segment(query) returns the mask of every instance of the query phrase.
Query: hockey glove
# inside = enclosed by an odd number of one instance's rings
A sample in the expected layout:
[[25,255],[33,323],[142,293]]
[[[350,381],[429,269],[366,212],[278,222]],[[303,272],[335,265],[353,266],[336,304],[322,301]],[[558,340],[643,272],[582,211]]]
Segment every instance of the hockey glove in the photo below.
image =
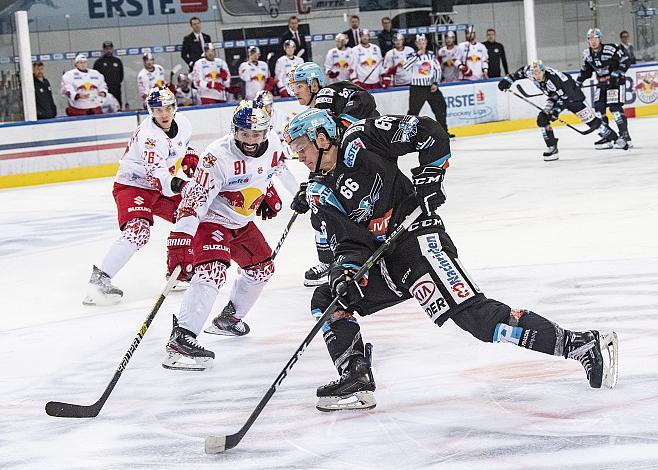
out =
[[422,166],[412,169],[412,179],[415,189],[417,199],[425,215],[430,216],[438,215],[438,209],[446,201],[446,196],[443,187],[443,179],[446,171],[442,168],[431,166]]
[[329,77],[333,79],[338,77],[339,76],[339,72],[337,71],[329,71],[327,74]]
[[301,182],[298,192],[294,196],[290,206],[292,210],[300,214],[303,214],[309,211],[310,208],[306,196],[306,189],[308,185],[308,182]]
[[513,81],[508,75],[498,82],[498,88],[500,91],[504,91],[509,90],[512,85]]
[[362,288],[366,286],[368,282],[367,276],[362,277],[357,284],[353,279],[359,267],[352,265],[340,265],[332,267],[329,275],[331,292],[334,297],[338,297],[338,303],[342,308],[347,309],[351,306],[360,301],[364,296]]
[[608,84],[610,80],[610,76],[609,75],[605,75],[603,76],[597,76],[597,81],[599,85],[604,85]]
[[609,84],[608,84],[610,88],[618,88],[623,79],[619,70],[616,70],[612,72],[609,80]]
[[391,75],[392,75],[396,74],[397,70],[397,66],[392,66],[387,69],[386,74]]
[[225,88],[223,84],[219,82],[214,82],[213,84],[213,88],[217,91],[221,93],[222,92],[226,89]]
[[177,280],[188,281],[193,277],[193,250],[191,246],[192,236],[186,233],[180,232],[171,232],[167,242],[167,273],[168,277],[172,273],[176,266],[180,265],[182,268]]
[[267,77],[265,81],[264,89],[271,92],[274,88],[276,84],[276,79],[273,77]]
[[219,73],[218,75],[220,79],[225,80],[229,77],[229,74],[227,70],[222,68]]
[[270,185],[268,188],[264,198],[256,211],[256,215],[261,217],[263,221],[264,220],[270,219],[276,216],[282,207],[282,203],[274,186]]
[[199,161],[199,157],[195,150],[191,147],[187,147],[186,153],[182,160],[181,165],[181,169],[188,178],[192,178],[196,170]]

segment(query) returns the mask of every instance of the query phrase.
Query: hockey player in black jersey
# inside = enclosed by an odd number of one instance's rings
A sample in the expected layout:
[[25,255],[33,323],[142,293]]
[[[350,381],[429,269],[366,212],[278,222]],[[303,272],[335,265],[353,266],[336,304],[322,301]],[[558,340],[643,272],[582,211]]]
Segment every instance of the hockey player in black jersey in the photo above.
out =
[[[364,354],[364,344],[355,315],[368,315],[414,297],[432,321],[440,327],[448,318],[483,342],[508,342],[524,348],[581,361],[591,387],[614,386],[617,380],[616,359],[616,334],[592,330],[580,332],[567,330],[529,310],[513,308],[485,296],[458,259],[457,250],[437,213],[446,198],[442,183],[451,154],[448,134],[438,123],[427,117],[387,115],[358,121],[344,132],[328,111],[312,109],[299,113],[291,121],[283,136],[315,176],[307,188],[308,203],[325,225],[336,262],[330,272],[330,282],[316,288],[311,301],[311,313],[317,319],[337,295],[339,307],[323,327],[323,334],[331,357],[340,375],[339,379],[317,389],[318,409],[326,411],[375,407],[375,384],[370,365]],[[351,277],[401,221],[420,204],[423,213],[393,247],[357,286]],[[420,165],[412,169],[413,183],[397,168],[398,157],[418,151]]]
[[[593,104],[595,110],[603,121],[607,123],[606,108],[609,108],[615,120],[620,134],[632,149],[632,142],[628,131],[627,120],[624,113],[623,107],[625,100],[625,73],[630,66],[631,62],[623,47],[617,44],[601,42],[601,31],[597,28],[591,28],[587,33],[588,48],[583,51],[583,62],[576,82],[580,85],[594,74],[596,82],[595,94]],[[597,144],[603,143],[601,139]]]
[[531,64],[520,68],[516,72],[506,75],[498,84],[498,88],[502,91],[508,90],[515,80],[529,79],[548,97],[543,110],[537,115],[537,124],[541,129],[547,148],[543,155],[545,161],[558,160],[557,139],[554,134],[551,124],[559,115],[565,109],[574,113],[586,124],[591,128],[597,129],[601,139],[596,145],[597,148],[610,148],[614,147],[628,149],[627,143],[592,111],[585,103],[585,97],[580,88],[571,76],[551,67],[546,67],[541,60],[534,60]]
[[[379,116],[374,98],[364,89],[349,81],[342,81],[325,86],[325,77],[322,68],[313,62],[306,62],[291,69],[288,75],[288,92],[296,97],[299,104],[313,108],[326,109],[341,117],[341,125],[347,127],[356,120],[369,117]],[[311,214],[311,223],[316,232],[316,247],[320,263],[310,268],[305,274],[304,285],[310,287],[325,283],[333,258],[326,237],[316,216]],[[306,183],[302,183],[300,190],[292,201],[291,208],[299,213],[306,213],[309,209],[305,197]]]

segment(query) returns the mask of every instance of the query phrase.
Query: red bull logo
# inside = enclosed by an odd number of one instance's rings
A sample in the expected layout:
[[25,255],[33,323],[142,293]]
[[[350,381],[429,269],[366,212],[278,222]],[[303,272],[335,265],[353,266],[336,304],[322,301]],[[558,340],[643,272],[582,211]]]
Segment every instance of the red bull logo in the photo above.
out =
[[361,64],[362,66],[372,68],[377,62],[374,58],[370,57],[369,57],[362,61]]
[[258,188],[246,188],[240,191],[225,191],[218,194],[222,197],[231,205],[234,211],[242,215],[247,216],[251,215],[259,207],[265,196]]
[[418,68],[418,70],[419,74],[425,76],[429,76],[431,72],[432,67],[430,62],[428,61],[423,61]]
[[658,71],[653,70],[646,72],[638,72],[636,76],[636,83],[635,89],[639,100],[646,104],[654,103],[658,98]]

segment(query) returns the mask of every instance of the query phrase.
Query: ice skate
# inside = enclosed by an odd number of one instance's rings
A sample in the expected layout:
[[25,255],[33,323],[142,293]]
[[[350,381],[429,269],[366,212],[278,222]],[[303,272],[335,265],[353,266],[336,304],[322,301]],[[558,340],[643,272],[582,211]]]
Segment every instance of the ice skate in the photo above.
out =
[[557,138],[556,141],[554,145],[549,146],[545,152],[543,153],[543,157],[544,161],[554,161],[559,159],[558,152],[559,152],[557,146]]
[[619,149],[627,150],[630,148],[628,142],[622,137],[617,138],[614,143],[614,148]]
[[633,144],[628,131],[624,131],[626,132],[621,133],[621,137],[625,140],[627,144],[629,149],[633,148]]
[[349,364],[339,379],[331,382],[329,384],[318,387],[317,391],[318,401],[316,408],[321,411],[329,411],[363,409],[373,409],[376,405],[375,397],[373,393],[376,387],[372,373],[370,364],[364,356],[356,356],[351,359]]
[[235,316],[236,314],[235,308],[233,303],[230,300],[229,302],[218,316],[214,318],[209,326],[204,331],[207,333],[212,334],[232,336],[244,336],[250,332],[249,326],[243,321]]
[[[215,356],[213,352],[205,349],[197,342],[196,337],[193,333],[186,329],[178,326],[174,326],[171,336],[166,346],[167,355],[163,361],[162,366],[167,369],[179,370],[202,371],[211,367]],[[176,320],[174,316],[175,325]]]
[[327,282],[327,277],[329,273],[330,269],[330,264],[326,263],[319,263],[306,271],[305,275],[304,286],[309,287],[317,286]]
[[614,147],[614,140],[613,140],[608,137],[602,137],[602,138],[595,142],[594,145],[596,150],[600,150],[611,149]]
[[83,305],[112,305],[117,303],[121,300],[123,293],[121,290],[111,284],[111,279],[107,274],[94,265],[88,285],[86,296],[83,301]]
[[601,351],[603,342],[598,331],[594,330],[583,332],[574,332],[570,331],[566,332],[564,354],[565,358],[569,358],[577,360],[583,365],[589,382],[592,388],[600,388],[603,382],[604,376],[608,380],[606,386],[612,387],[616,384],[617,376],[617,341],[616,334],[610,333],[604,336],[605,346],[608,356],[608,364],[604,363],[604,359]]
[[613,388],[617,385],[619,371],[618,368],[618,337],[616,332],[613,331],[609,332],[601,333],[599,340],[604,363],[603,370],[603,375],[602,384],[608,388]]

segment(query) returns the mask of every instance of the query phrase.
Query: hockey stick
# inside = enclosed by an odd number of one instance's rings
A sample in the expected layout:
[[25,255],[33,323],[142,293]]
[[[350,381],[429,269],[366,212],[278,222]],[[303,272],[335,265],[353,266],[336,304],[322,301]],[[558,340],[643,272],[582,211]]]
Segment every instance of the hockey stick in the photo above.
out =
[[384,59],[382,58],[383,59],[376,64],[376,65],[369,73],[361,83],[366,84],[366,82],[368,79],[377,68],[383,63]]
[[[586,135],[596,130],[596,128],[589,128],[585,131],[582,131],[562,119],[558,117],[557,120],[578,133],[582,135]],[[541,111],[543,111],[543,109],[522,95],[511,90],[512,94],[526,102]],[[517,89],[521,88],[517,83]]]
[[[530,98],[542,96],[546,96],[543,92],[535,93],[536,94],[531,94],[527,92],[522,88],[520,84],[516,85],[518,91],[526,97],[526,98]],[[595,85],[596,84],[592,84],[588,85],[585,85],[580,88],[585,88],[590,87]]]
[[[293,367],[301,357],[304,352],[323,325],[334,312],[339,300],[337,295],[326,309],[280,373],[256,407],[246,422],[237,433],[223,436],[210,436],[205,438],[205,453],[210,454],[221,453],[238,445]],[[367,260],[354,276],[352,282],[358,282],[364,275],[382,256],[421,214],[422,210],[418,207],[402,221],[400,225],[394,230],[388,238]]]
[[295,211],[292,216],[283,232],[277,245],[271,255],[271,260],[275,260],[274,259],[278,253],[287,237],[289,232],[299,213]]
[[138,331],[128,350],[125,354],[116,371],[112,379],[99,399],[93,405],[81,405],[51,401],[46,404],[45,409],[47,414],[54,417],[77,418],[90,418],[98,415],[118,381],[121,375],[146,333],[151,323],[177,279],[182,267],[178,265],[171,274],[162,292],[145,321]]

